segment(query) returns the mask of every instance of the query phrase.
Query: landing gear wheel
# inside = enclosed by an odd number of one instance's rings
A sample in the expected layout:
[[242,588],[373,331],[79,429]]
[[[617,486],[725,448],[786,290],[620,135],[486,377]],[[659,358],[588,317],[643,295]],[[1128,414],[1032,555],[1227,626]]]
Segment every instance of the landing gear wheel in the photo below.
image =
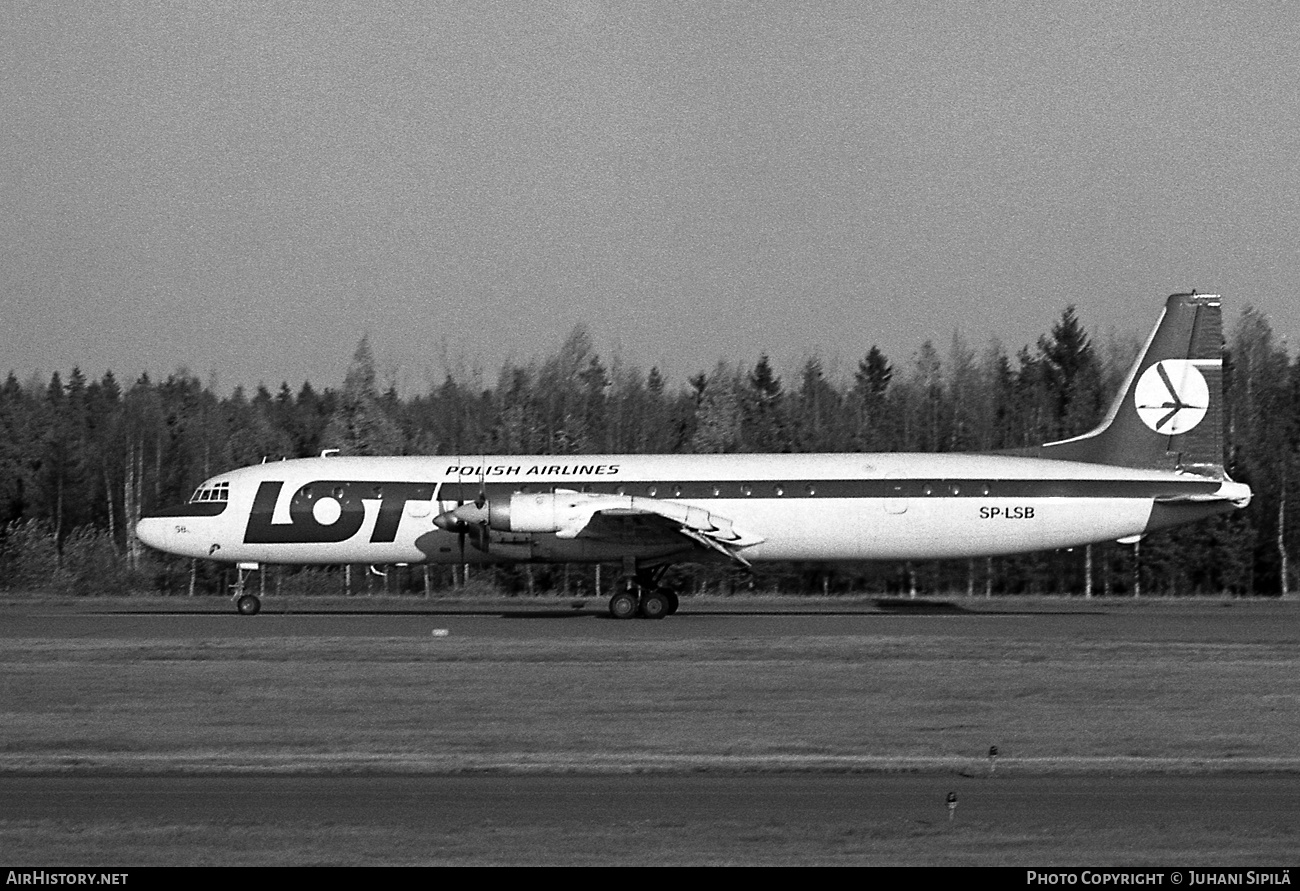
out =
[[672,615],[677,612],[679,605],[679,599],[677,593],[670,589],[660,589],[660,593],[667,599],[668,607],[666,615]]
[[663,591],[654,591],[644,596],[641,601],[640,611],[643,617],[649,619],[661,619],[670,613],[670,601]]
[[638,597],[633,593],[626,590],[613,595],[609,602],[609,611],[611,616],[616,619],[629,619],[636,616],[640,605]]
[[236,603],[238,613],[242,615],[256,615],[260,610],[261,605],[259,599],[256,595],[246,594],[239,597]]

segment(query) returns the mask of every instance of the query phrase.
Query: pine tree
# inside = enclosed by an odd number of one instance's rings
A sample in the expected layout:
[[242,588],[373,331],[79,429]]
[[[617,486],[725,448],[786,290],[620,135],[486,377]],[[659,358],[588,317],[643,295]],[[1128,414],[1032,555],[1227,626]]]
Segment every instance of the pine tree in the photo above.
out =
[[32,500],[36,483],[37,460],[42,451],[42,446],[36,439],[41,428],[36,418],[36,407],[11,370],[0,389],[0,527],[26,516],[31,516],[35,506]]
[[691,442],[691,451],[697,453],[727,453],[737,451],[742,441],[742,427],[744,414],[736,375],[726,364],[720,362],[702,389],[695,430]]
[[803,452],[823,452],[842,451],[846,446],[840,393],[826,379],[820,359],[813,357],[806,361],[801,373],[800,387],[795,410],[797,421],[792,438],[793,448]]
[[363,335],[350,362],[338,403],[325,429],[323,440],[325,448],[338,448],[343,455],[396,455],[402,453],[402,439],[400,429],[380,403],[374,359],[367,336]]
[[855,409],[855,443],[860,450],[871,452],[888,450],[893,444],[895,436],[894,426],[888,414],[888,392],[894,373],[892,367],[878,346],[873,345],[858,366],[854,379],[852,398]]
[[773,372],[768,355],[762,355],[747,380],[748,386],[742,401],[742,440],[745,451],[760,452],[783,452],[791,450],[785,414],[782,402],[783,388],[780,378]]
[[1058,439],[1085,432],[1097,422],[1102,408],[1101,371],[1090,340],[1078,319],[1075,306],[1070,304],[1065,309],[1060,320],[1053,327],[1050,335],[1039,339],[1040,370],[1048,401],[1047,433],[1049,438]]

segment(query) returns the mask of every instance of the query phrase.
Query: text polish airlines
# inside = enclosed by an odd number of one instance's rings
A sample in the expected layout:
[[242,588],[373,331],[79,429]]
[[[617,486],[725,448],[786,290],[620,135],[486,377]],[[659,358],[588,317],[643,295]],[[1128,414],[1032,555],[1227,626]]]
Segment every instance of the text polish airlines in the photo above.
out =
[[765,561],[845,561],[984,557],[1136,539],[1152,531],[1247,506],[1250,488],[1227,478],[1222,463],[1222,327],[1217,295],[1173,294],[1100,426],[1081,436],[1009,454],[912,453],[541,456],[489,457],[324,457],[267,463],[223,473],[202,483],[187,505],[146,515],[135,528],[141,542],[171,554],[238,564],[237,609],[247,615],[261,609],[257,596],[243,591],[244,573],[266,564],[478,564],[505,562],[621,562],[631,582],[608,603],[612,616],[658,618],[676,611],[677,595],[658,583],[666,566],[679,562],[714,560],[745,566]]

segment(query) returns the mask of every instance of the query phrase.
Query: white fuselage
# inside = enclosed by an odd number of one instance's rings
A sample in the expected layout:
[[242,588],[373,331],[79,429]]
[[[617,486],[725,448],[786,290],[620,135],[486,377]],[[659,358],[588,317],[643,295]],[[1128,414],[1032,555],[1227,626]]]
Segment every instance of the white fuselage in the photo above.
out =
[[1162,526],[1231,509],[1250,496],[1247,487],[1198,475],[986,454],[874,454],[312,458],[269,463],[222,474],[204,485],[222,484],[222,503],[194,504],[142,520],[136,530],[146,544],[176,554],[227,561],[281,564],[342,563],[475,563],[526,560],[582,562],[626,557],[692,559],[690,546],[601,542],[537,532],[490,532],[490,541],[437,528],[433,518],[468,502],[567,490],[599,496],[636,496],[704,510],[731,523],[741,536],[739,552],[748,562],[966,558],[1053,549],[1132,537]]

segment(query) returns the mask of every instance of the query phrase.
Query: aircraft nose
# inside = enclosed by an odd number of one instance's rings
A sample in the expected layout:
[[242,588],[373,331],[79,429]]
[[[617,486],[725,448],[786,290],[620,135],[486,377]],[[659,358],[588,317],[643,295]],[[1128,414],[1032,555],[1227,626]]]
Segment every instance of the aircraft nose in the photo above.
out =
[[137,538],[146,545],[157,550],[167,550],[166,546],[168,526],[166,518],[150,518],[146,517],[138,521],[135,527],[135,533]]

